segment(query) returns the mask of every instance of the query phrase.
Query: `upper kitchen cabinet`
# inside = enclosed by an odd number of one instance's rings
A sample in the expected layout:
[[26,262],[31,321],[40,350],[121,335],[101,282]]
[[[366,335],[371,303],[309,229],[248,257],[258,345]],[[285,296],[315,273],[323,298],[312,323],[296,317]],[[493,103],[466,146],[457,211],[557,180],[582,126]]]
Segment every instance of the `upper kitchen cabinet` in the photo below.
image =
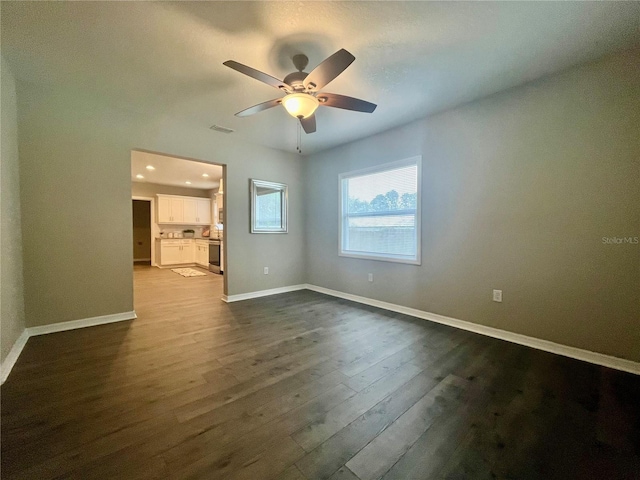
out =
[[207,198],[188,197],[184,197],[177,195],[158,195],[158,223],[162,224],[169,223],[177,223],[181,225],[211,225],[211,200]]
[[211,200],[206,198],[184,198],[184,219],[186,224],[202,224],[207,225],[211,224]]
[[158,224],[173,223],[184,223],[184,197],[158,195]]
[[169,224],[171,223],[185,225],[211,225],[211,200],[207,198],[162,195],[158,194],[158,224]]

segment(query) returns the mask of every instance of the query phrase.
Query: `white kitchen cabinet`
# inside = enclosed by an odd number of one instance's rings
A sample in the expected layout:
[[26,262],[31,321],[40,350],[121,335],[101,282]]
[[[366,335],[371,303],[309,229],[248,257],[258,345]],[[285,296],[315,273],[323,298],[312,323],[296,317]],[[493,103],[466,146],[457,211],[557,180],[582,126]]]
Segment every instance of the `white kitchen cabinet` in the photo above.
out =
[[184,220],[185,224],[207,225],[211,225],[211,200],[203,198],[184,198]]
[[197,201],[193,198],[183,198],[183,218],[184,222],[188,225],[192,225],[197,223]]
[[160,265],[177,265],[182,263],[182,251],[180,241],[166,240],[160,240]]
[[209,247],[208,241],[196,240],[195,247],[195,263],[203,267],[208,268],[209,257],[208,253]]
[[164,266],[169,265],[193,264],[195,257],[195,245],[193,239],[171,240],[164,240],[160,240],[160,265]]
[[158,195],[158,214],[157,216],[159,224],[176,223],[184,224],[184,200],[182,197],[174,196],[168,196]]
[[170,198],[166,197],[158,196],[157,207],[157,222],[161,224],[166,223],[171,223],[171,215]]
[[157,216],[159,224],[203,225],[211,225],[211,200],[206,198],[165,195],[158,194],[158,199]]
[[211,204],[211,199],[196,199],[196,213],[197,211],[196,219],[198,224],[202,224],[209,225],[212,223]]
[[181,263],[194,263],[195,257],[195,245],[193,239],[189,239],[185,240],[180,240],[181,244]]
[[162,197],[158,196],[157,209],[157,219],[158,223],[171,223],[171,199],[168,197]]

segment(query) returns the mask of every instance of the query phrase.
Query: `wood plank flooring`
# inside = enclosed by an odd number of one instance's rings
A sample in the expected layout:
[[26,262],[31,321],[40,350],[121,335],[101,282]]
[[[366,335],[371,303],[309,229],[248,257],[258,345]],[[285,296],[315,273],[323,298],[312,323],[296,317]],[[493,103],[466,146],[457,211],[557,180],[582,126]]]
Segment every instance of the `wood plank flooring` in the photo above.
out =
[[184,278],[170,271],[138,265],[134,271],[136,320],[31,338],[1,391],[1,477],[8,479],[187,479],[369,480],[378,479],[640,479],[640,377],[595,366],[397,314],[306,291],[295,292],[231,304],[221,302],[222,276]]

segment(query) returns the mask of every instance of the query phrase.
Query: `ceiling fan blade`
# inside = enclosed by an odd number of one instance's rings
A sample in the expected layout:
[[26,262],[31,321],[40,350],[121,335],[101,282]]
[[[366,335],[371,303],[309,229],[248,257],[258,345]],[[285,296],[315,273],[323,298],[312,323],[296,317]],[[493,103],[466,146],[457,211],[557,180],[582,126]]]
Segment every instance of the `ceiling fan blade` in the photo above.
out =
[[308,134],[316,132],[316,119],[314,114],[306,118],[302,118],[301,117],[300,122],[304,131]]
[[309,90],[316,91],[321,89],[333,80],[345,70],[355,59],[353,55],[345,49],[341,49],[326,59],[310,72],[303,82],[304,86]]
[[317,95],[320,105],[367,113],[371,113],[376,109],[377,105],[360,99],[331,93],[325,93],[323,92]]
[[274,87],[289,92],[291,87],[276,78],[245,65],[232,60],[229,60],[222,63],[224,65],[237,71],[260,81]]
[[244,117],[252,115],[281,104],[282,99],[278,98],[252,106],[235,114],[235,116]]

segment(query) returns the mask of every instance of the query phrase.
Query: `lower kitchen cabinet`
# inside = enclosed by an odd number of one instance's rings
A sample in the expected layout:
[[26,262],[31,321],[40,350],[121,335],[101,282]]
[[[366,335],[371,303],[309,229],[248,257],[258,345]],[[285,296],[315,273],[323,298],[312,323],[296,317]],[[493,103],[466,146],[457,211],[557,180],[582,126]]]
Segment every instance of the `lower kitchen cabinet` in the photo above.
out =
[[160,265],[170,265],[183,263],[181,261],[181,246],[178,244],[168,244],[161,240],[160,257]]
[[169,240],[161,239],[160,242],[160,266],[171,265],[190,264],[194,263],[195,257],[195,245],[193,239]]
[[182,249],[181,260],[182,258],[182,263],[194,263],[195,251],[195,246],[193,238],[188,240],[180,240]]
[[208,241],[204,240],[195,240],[195,263],[200,266],[207,268],[209,263],[209,245]]

